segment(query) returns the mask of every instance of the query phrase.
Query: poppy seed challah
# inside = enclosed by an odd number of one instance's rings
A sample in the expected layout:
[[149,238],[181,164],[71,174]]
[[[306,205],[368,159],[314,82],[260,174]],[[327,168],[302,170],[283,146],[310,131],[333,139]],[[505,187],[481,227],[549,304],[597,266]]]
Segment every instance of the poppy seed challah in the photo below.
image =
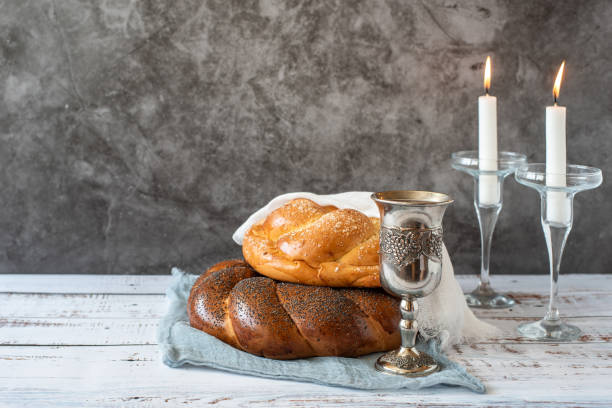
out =
[[400,319],[398,300],[378,289],[336,288],[303,285],[276,281],[260,275],[243,261],[226,261],[213,266],[198,278],[192,287],[188,302],[188,312],[191,326],[214,336],[238,349],[254,354],[276,359],[291,359],[315,356],[355,356],[397,348],[400,343],[398,324]]

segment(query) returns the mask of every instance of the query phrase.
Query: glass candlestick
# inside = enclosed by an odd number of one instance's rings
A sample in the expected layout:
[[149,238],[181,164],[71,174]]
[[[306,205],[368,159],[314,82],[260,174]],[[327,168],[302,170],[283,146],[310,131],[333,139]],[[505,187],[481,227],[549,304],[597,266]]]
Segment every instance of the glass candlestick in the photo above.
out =
[[[573,199],[576,193],[598,187],[602,181],[602,173],[600,169],[577,165],[567,165],[565,175],[561,175],[546,173],[546,165],[541,163],[523,165],[516,171],[515,178],[520,183],[539,191],[541,198],[541,221],[547,245],[551,283],[548,309],[544,318],[536,322],[520,324],[518,330],[521,334],[530,339],[544,341],[569,341],[576,340],[581,332],[579,328],[566,324],[560,319],[557,304],[558,282],[561,260],[565,244],[573,222]],[[555,181],[556,186],[547,186],[546,181],[546,176]],[[559,177],[566,182],[559,183]]]
[[488,168],[494,168],[498,170],[481,170],[480,168],[483,163],[479,163],[478,151],[461,151],[452,154],[451,162],[454,169],[470,174],[474,179],[474,205],[479,223],[481,240],[481,262],[480,281],[477,287],[470,293],[466,295],[466,302],[470,307],[483,308],[507,308],[512,306],[516,303],[512,298],[498,293],[491,287],[489,266],[492,235],[503,203],[503,186],[505,178],[512,173],[521,165],[526,163],[526,155],[512,152],[499,152],[498,159],[486,164]]

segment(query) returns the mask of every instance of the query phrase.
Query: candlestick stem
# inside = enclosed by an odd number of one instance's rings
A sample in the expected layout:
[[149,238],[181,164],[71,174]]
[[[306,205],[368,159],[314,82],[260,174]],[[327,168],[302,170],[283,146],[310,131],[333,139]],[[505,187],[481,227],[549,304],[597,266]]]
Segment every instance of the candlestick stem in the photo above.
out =
[[474,203],[480,227],[481,245],[481,263],[480,284],[476,291],[491,293],[489,273],[491,245],[493,234],[499,214],[502,207],[501,201],[498,205],[481,206],[475,201]]
[[567,226],[554,226],[542,219],[542,223],[549,256],[549,263],[551,284],[548,310],[544,319],[551,322],[559,322],[559,313],[557,305],[558,285],[559,274],[562,256],[567,238],[571,229],[571,224]]

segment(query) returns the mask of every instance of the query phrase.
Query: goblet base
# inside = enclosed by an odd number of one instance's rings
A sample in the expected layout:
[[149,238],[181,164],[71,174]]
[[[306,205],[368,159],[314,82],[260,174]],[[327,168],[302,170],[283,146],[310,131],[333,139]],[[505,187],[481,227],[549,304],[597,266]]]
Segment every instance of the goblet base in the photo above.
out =
[[508,296],[496,292],[488,285],[479,284],[479,285],[475,290],[470,293],[465,295],[466,302],[470,307],[488,309],[496,309],[509,308],[515,305],[516,301]]
[[408,377],[421,377],[430,375],[440,370],[440,367],[431,356],[426,353],[420,351],[413,347],[409,348],[400,347],[399,349],[388,352],[379,357],[374,367],[379,371],[390,374],[407,376]]
[[560,320],[551,320],[543,319],[539,321],[529,323],[525,323],[518,326],[518,331],[525,337],[532,340],[543,341],[556,342],[573,341],[578,339],[582,331],[576,326],[566,324]]

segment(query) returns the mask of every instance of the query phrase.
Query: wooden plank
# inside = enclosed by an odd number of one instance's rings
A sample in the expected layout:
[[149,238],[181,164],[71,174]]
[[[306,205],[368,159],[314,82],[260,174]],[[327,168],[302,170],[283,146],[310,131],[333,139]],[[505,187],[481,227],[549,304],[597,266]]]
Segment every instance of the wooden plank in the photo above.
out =
[[[0,293],[0,317],[7,319],[40,318],[86,318],[97,319],[120,318],[159,318],[164,315],[166,307],[164,295],[71,294],[10,293]],[[612,298],[611,294],[596,293],[591,295],[578,293],[559,296],[559,303],[562,313],[570,313],[575,317],[612,316]],[[476,309],[475,313],[482,318],[533,318],[540,317],[544,314],[548,300],[546,296],[534,294],[513,294],[518,304],[511,309],[491,310],[484,310]]]
[[184,404],[226,406],[263,406],[278,407],[301,406],[405,406],[409,404],[436,406],[578,406],[611,406],[612,402],[608,379],[612,376],[612,349],[608,343],[593,344],[565,344],[554,346],[544,344],[490,345],[459,347],[450,354],[452,358],[467,366],[470,371],[485,382],[489,392],[482,396],[457,387],[438,387],[414,392],[405,390],[394,392],[368,392],[287,381],[269,380],[195,367],[176,369],[167,368],[158,361],[158,352],[155,346],[83,347],[0,347],[0,405],[5,407],[44,406],[49,403],[68,406],[155,406]]
[[90,319],[68,318],[34,318],[12,319],[0,318],[0,345],[114,345],[137,344],[156,344],[156,335],[159,319],[133,318],[119,319]]
[[0,316],[7,319],[38,318],[88,318],[92,319],[125,318],[159,318],[164,315],[166,308],[165,296],[160,294],[150,295],[85,294],[47,294],[35,293],[31,294],[11,293],[0,293]]
[[[612,320],[608,317],[569,317],[564,320],[570,324],[577,326],[582,330],[583,335],[573,343],[595,343],[602,342],[606,343],[612,341]],[[477,344],[518,344],[537,343],[537,342],[521,337],[517,330],[518,326],[523,323],[538,320],[541,318],[524,318],[513,316],[505,318],[483,318],[483,320],[497,327],[501,330],[501,334],[495,338],[489,339],[484,339],[474,342]]]
[[[570,315],[573,317],[579,317],[612,316],[612,293],[587,293],[583,292],[571,293],[566,293],[559,295],[557,303],[562,315]],[[532,293],[511,293],[511,296],[517,301],[516,305],[508,309],[472,309],[479,318],[496,318],[523,317],[530,318],[543,317],[548,307],[548,295]]]
[[[156,344],[156,335],[159,319],[143,318],[124,318],[120,319],[104,318],[22,318],[14,319],[0,318],[0,345],[118,345],[141,344]],[[586,317],[582,318],[568,318],[567,321],[580,327],[585,334],[576,342],[581,343],[612,341],[612,319],[605,317]],[[484,320],[500,328],[502,332],[500,338],[488,339],[482,339],[477,343],[525,343],[529,341],[521,337],[516,330],[517,326],[522,322],[536,320],[516,317],[485,319]]]
[[[172,278],[168,275],[35,275],[0,274],[0,292],[9,293],[77,293],[86,294],[99,293],[132,294],[163,294]],[[509,291],[514,293],[547,294],[549,290],[549,277],[545,275],[495,275],[491,278],[493,287],[500,291]],[[560,294],[584,292],[595,293],[612,293],[612,274],[601,275],[581,274],[561,275],[560,282]],[[470,291],[476,286],[477,280],[474,275],[456,275],[464,291]]]
[[[544,295],[548,296],[550,289],[550,276],[541,274],[543,275],[495,275],[491,276],[491,284],[493,288],[502,293],[523,293]],[[566,274],[559,277],[559,294],[565,294],[590,293],[612,293],[612,274]],[[465,293],[472,291],[478,285],[478,277],[474,275],[456,275],[458,281],[460,285]]]
[[83,294],[104,293],[127,294],[163,294],[170,283],[171,275],[86,275],[68,274],[64,275],[54,274],[47,275],[39,274],[34,275],[12,274],[0,274],[0,292],[9,293],[66,293]]

